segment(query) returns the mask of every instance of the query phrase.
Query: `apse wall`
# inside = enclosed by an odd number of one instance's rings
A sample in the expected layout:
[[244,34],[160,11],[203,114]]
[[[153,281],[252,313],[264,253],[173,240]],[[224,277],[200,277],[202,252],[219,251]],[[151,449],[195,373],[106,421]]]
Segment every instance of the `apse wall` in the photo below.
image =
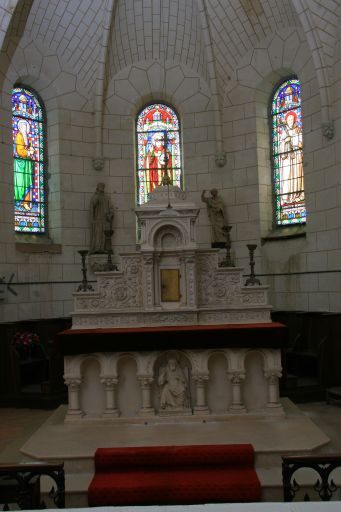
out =
[[[175,19],[157,30],[158,20],[152,16],[139,17],[133,10],[134,2],[118,2],[112,10],[105,54],[100,35],[110,2],[64,2],[64,10],[58,13],[58,7],[45,9],[45,2],[35,0],[25,24],[20,30],[14,28],[8,33],[0,63],[1,79],[1,162],[0,275],[8,280],[13,273],[17,297],[7,291],[0,305],[0,321],[68,316],[72,310],[72,294],[81,278],[79,250],[89,246],[89,202],[98,182],[105,182],[115,207],[113,244],[116,258],[120,252],[136,250],[135,198],[135,150],[134,124],[137,111],[150,100],[163,100],[173,105],[181,119],[185,191],[200,207],[198,234],[202,249],[210,246],[210,229],[205,206],[200,199],[202,190],[217,187],[226,204],[231,231],[232,247],[236,264],[248,267],[247,243],[257,243],[256,271],[263,274],[261,280],[271,286],[272,305],[278,309],[341,311],[340,277],[341,231],[340,159],[341,107],[340,83],[341,77],[340,42],[329,45],[335,52],[327,58],[335,134],[330,140],[322,134],[323,108],[322,81],[311,44],[292,8],[278,11],[274,23],[263,23],[263,29],[255,23],[247,38],[231,41],[232,30],[228,30],[228,12],[220,16],[215,2],[169,2],[170,14]],[[268,107],[273,88],[279,80],[293,73],[301,79],[304,122],[304,167],[308,216],[305,237],[277,240],[273,238],[271,202],[271,171],[269,141]],[[49,238],[29,240],[13,233],[13,172],[11,132],[10,91],[16,81],[34,87],[44,102],[47,109],[49,193]],[[227,162],[224,167],[218,167],[215,162],[220,131]],[[93,160],[98,154],[99,132],[104,165],[101,171],[94,169]],[[135,51],[129,35],[137,22],[141,24]],[[154,43],[147,48],[142,37],[151,25]],[[182,28],[177,23],[180,11],[186,13]],[[96,131],[99,117],[103,127]]]

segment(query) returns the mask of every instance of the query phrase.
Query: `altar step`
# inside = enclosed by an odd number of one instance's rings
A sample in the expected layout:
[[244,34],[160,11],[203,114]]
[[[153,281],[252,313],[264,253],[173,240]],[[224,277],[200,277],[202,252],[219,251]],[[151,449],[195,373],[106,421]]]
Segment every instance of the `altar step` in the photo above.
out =
[[[188,422],[184,417],[175,422],[160,422],[141,419],[140,423],[101,421],[82,420],[64,424],[66,406],[59,407],[22,447],[21,452],[31,460],[47,461],[51,460],[64,461],[66,478],[67,507],[87,507],[87,489],[94,473],[94,452],[97,447],[128,446],[182,445],[191,444],[221,444],[250,443],[254,446],[256,454],[255,466],[262,485],[263,501],[282,501],[281,455],[307,455],[329,442],[329,438],[288,399],[284,398],[282,402],[286,417],[259,419],[227,416],[219,421],[210,420],[208,416]],[[50,482],[42,482],[42,489],[48,492],[52,486]]]
[[[280,457],[276,466],[264,467],[258,467],[256,458],[255,469],[261,483],[262,493],[262,502],[283,502],[282,476],[280,462]],[[83,508],[88,506],[87,495],[87,489],[93,477],[93,473],[66,474],[66,504],[67,508]],[[43,501],[48,505],[49,501],[48,494],[51,488],[51,481],[46,481],[41,484]],[[306,479],[303,480],[304,485],[302,493],[308,492],[309,496],[314,496],[314,492],[311,484],[311,473],[309,473],[310,480]],[[341,482],[334,478],[336,484],[340,486]]]

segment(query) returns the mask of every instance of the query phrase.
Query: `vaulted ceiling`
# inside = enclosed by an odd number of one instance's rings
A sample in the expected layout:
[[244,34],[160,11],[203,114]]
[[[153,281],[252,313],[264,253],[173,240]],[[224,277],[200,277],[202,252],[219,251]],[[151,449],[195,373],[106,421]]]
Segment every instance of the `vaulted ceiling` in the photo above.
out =
[[223,83],[234,70],[244,55],[271,34],[286,27],[297,27],[306,35],[312,51],[317,53],[321,66],[327,67],[331,65],[336,44],[338,20],[341,8],[341,0],[117,0],[3,0],[0,10],[0,38],[4,34],[12,16],[12,33],[19,38],[24,34],[53,54],[57,54],[77,75],[89,92],[93,89],[100,66],[106,65],[106,75],[110,78],[129,64],[152,59],[169,60],[183,63],[205,78],[213,74],[207,70],[214,61],[214,72],[217,83]]

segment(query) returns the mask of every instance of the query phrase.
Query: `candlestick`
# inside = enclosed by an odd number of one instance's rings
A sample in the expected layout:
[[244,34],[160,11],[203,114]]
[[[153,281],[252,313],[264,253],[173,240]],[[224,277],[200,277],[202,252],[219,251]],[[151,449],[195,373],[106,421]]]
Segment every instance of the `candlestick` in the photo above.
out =
[[259,284],[257,285],[261,285],[261,283],[259,279],[255,277],[254,269],[255,265],[254,256],[254,252],[257,247],[257,244],[247,244],[247,247],[249,251],[250,263],[250,275],[248,279],[246,281],[245,286]]
[[82,263],[82,271],[83,277],[82,282],[78,287],[77,291],[79,292],[84,291],[82,292],[90,291],[94,291],[92,286],[88,283],[87,278],[87,274],[86,257],[88,253],[88,250],[80,250],[77,252],[81,255]]

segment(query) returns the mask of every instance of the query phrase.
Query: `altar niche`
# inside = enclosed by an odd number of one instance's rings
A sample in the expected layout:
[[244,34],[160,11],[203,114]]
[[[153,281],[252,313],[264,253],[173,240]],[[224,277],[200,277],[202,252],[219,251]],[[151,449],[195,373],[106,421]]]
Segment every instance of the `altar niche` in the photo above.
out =
[[179,256],[184,243],[184,237],[179,228],[175,225],[167,224],[158,229],[154,236],[154,294],[155,306],[160,306],[165,309],[177,309],[182,306],[186,306],[190,298],[187,296],[186,281],[182,278],[187,274],[186,261],[183,257]]

